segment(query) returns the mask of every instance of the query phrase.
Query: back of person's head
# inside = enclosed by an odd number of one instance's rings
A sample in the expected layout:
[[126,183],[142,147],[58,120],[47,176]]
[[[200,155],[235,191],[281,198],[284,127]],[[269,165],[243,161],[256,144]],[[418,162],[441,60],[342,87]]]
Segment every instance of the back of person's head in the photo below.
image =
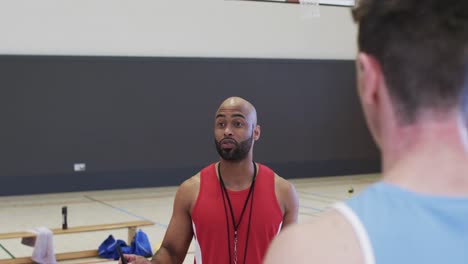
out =
[[434,110],[440,112],[447,112],[459,106],[463,96],[463,89],[466,71],[468,67],[468,0],[360,0],[353,12],[353,17],[359,25],[358,43],[360,51],[373,56],[380,64],[391,99],[401,123],[406,124],[413,123],[421,112],[428,110]]

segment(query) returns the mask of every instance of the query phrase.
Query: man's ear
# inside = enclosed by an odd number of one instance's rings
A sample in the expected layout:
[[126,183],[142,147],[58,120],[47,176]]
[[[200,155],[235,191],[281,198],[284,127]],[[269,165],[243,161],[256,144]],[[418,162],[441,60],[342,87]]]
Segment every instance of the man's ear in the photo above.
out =
[[372,104],[378,103],[379,99],[379,89],[382,81],[383,75],[380,63],[371,55],[361,52],[357,55],[357,62],[358,72],[357,76],[358,80],[358,92],[361,99],[362,103],[367,105]]
[[261,128],[260,125],[256,125],[254,129],[254,131],[253,136],[255,141],[257,141],[260,137],[261,132]]

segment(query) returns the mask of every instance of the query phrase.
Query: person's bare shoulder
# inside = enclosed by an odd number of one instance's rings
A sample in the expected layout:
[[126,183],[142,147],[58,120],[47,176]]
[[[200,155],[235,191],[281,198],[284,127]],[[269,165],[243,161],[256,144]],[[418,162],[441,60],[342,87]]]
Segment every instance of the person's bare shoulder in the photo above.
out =
[[321,216],[306,223],[294,225],[280,233],[278,237],[274,239],[269,249],[264,262],[266,264],[293,263],[297,264],[304,263],[345,263],[349,264],[360,263],[364,263],[360,247],[352,227],[348,221],[335,209],[325,213]]
[[292,224],[297,223],[298,217],[298,211],[299,205],[297,193],[293,184],[276,174],[275,175],[275,191],[278,203],[283,213],[283,223],[282,227],[284,228]]
[[285,179],[275,173],[275,189],[278,199],[278,200],[283,201],[289,199],[293,199],[296,195],[296,191],[294,185]]
[[286,191],[290,191],[291,188],[294,189],[294,186],[287,180],[275,173],[274,175],[275,177],[275,187],[279,189],[288,192]]
[[294,199],[294,196],[296,196],[296,191],[294,186],[292,183],[280,176],[275,173],[275,191],[277,195],[279,201],[283,201],[289,199]]
[[200,185],[200,173],[197,173],[197,174],[184,181],[179,187],[176,194],[176,198],[181,200],[187,207],[190,213],[197,199],[199,191]]

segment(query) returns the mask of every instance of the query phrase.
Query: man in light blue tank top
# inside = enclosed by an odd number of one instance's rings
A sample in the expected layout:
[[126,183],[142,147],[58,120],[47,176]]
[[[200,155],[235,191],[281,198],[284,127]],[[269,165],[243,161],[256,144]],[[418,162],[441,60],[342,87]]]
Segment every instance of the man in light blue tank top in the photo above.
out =
[[437,263],[468,264],[468,20],[468,0],[360,0],[352,15],[359,26],[357,66],[358,93],[369,129],[381,151],[383,179],[348,201],[336,204],[334,208],[311,222],[297,225],[285,230],[272,244],[264,263],[346,263],[411,264],[416,263],[433,264]]

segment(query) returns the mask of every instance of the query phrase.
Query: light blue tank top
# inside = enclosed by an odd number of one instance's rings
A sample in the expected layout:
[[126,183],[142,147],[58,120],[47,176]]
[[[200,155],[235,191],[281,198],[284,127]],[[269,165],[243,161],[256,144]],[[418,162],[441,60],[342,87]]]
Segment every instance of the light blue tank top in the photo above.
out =
[[420,264],[468,264],[468,196],[458,198],[418,194],[383,182],[379,182],[371,186],[345,203],[355,215],[361,224],[370,244],[369,248],[377,264]]

